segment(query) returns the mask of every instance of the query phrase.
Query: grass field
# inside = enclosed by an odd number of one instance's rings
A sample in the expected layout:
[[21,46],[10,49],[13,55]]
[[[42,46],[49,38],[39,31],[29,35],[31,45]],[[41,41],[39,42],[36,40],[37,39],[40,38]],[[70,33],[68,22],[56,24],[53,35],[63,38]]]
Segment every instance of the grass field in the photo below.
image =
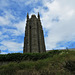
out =
[[[69,50],[53,50],[53,51],[50,51],[46,53],[31,53],[32,54],[28,53],[28,54],[20,54],[20,53],[19,54],[18,53],[15,53],[15,54],[0,55],[0,61],[4,62],[3,61],[5,62],[9,60],[10,62],[9,64],[4,65],[0,66],[0,75],[75,75],[75,51],[69,51]],[[13,59],[13,60],[9,60],[9,59]],[[5,60],[2,59],[5,58]],[[19,55],[17,56],[17,54]],[[17,57],[15,57],[16,55]],[[22,57],[24,57],[22,58]],[[18,57],[19,56],[19,57]],[[25,57],[24,56],[25,56]],[[20,58],[21,57],[21,58]],[[16,60],[16,61],[15,61]]]

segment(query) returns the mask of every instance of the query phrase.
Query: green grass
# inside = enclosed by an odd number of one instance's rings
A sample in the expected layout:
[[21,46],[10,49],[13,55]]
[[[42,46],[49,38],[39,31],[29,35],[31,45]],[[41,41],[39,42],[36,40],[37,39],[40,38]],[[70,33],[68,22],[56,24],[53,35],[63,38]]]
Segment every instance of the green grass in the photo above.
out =
[[17,53],[5,54],[0,54],[0,61],[17,61],[20,62],[18,61],[31,60],[36,61],[37,60],[44,59],[49,57],[53,57],[54,54],[58,54],[62,51],[56,50],[51,51],[46,53],[27,53],[21,54],[23,53]]
[[[12,62],[12,60],[9,64],[0,66],[0,75],[75,75],[75,51],[64,50],[63,52],[63,50],[59,51],[58,50],[54,51],[55,50],[51,51],[50,51],[46,53],[35,53],[29,54],[25,54],[24,53],[25,57],[23,59],[21,58],[21,59],[19,58],[20,60],[20,62]],[[20,56],[18,56],[21,57],[21,56],[22,54],[22,56],[23,58],[23,55],[22,53]],[[11,55],[12,54],[9,55],[10,57]],[[3,55],[6,56],[7,56],[7,55]],[[13,57],[14,59],[14,56]]]

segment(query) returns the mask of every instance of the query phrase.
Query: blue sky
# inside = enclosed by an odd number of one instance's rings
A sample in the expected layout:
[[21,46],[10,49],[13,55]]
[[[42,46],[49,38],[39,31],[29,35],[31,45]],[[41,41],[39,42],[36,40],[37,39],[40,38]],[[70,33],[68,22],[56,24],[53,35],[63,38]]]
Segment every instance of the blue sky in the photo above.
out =
[[56,49],[65,49],[66,47],[71,48],[75,48],[75,0],[28,0],[30,1],[26,0],[0,0],[0,49],[2,54],[12,53],[19,52],[23,52],[23,46],[25,33],[26,17],[28,11],[30,18],[32,14],[35,14],[37,16],[38,11],[39,12],[41,17],[41,20],[44,32],[45,41],[46,47],[47,50]]

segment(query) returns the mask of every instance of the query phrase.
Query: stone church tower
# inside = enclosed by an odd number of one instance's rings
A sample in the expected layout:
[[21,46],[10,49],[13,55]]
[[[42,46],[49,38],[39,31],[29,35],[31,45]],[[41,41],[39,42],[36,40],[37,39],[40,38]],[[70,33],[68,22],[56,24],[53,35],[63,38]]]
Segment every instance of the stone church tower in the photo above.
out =
[[44,40],[44,36],[42,27],[40,19],[40,16],[38,12],[38,18],[34,15],[30,16],[32,17],[30,19],[28,13],[27,14],[27,20],[25,30],[24,44],[23,54],[24,53],[39,53],[46,52],[45,44]]

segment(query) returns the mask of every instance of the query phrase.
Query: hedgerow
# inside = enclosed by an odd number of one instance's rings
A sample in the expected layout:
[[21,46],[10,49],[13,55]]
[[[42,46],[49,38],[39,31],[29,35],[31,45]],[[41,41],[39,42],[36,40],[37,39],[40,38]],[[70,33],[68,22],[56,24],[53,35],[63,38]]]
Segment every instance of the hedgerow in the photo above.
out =
[[49,57],[53,57],[53,55],[58,54],[61,52],[58,50],[52,50],[54,51],[50,51],[45,53],[22,53],[24,54],[20,53],[16,53],[6,54],[0,54],[0,61],[17,61],[30,60],[36,61],[42,59],[48,58]]

